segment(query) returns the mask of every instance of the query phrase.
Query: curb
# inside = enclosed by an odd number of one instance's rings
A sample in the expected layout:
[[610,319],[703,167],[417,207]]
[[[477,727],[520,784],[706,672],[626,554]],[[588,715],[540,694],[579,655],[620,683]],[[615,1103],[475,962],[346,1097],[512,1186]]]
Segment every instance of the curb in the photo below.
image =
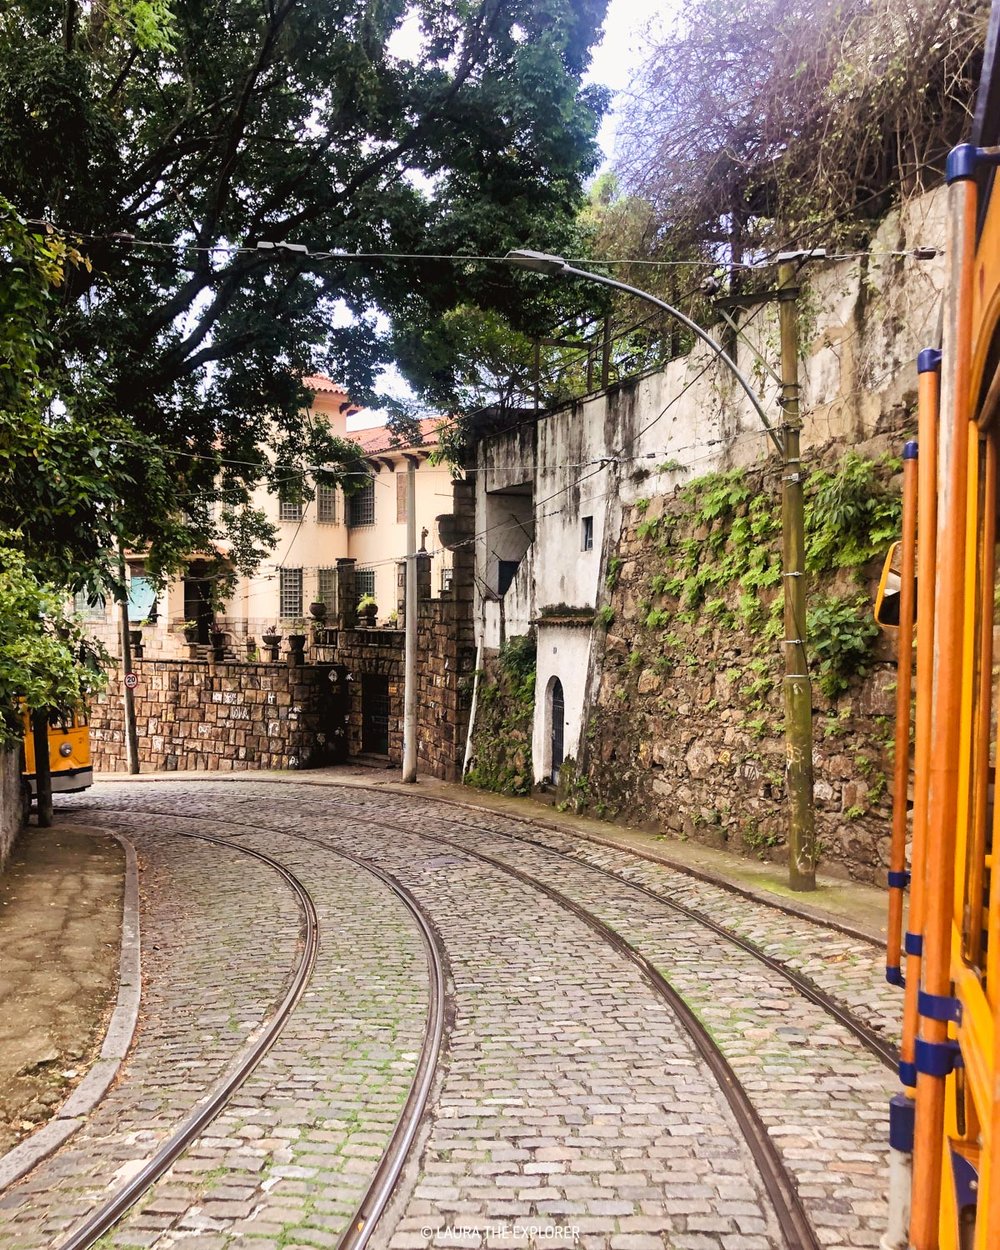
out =
[[118,996],[98,1059],[80,1083],[58,1109],[53,1118],[29,1137],[0,1157],[0,1193],[21,1178],[70,1138],[84,1123],[87,1116],[101,1100],[117,1074],[129,1048],[138,1018],[141,990],[138,866],[134,845],[126,836],[113,833],[125,852],[125,880]]

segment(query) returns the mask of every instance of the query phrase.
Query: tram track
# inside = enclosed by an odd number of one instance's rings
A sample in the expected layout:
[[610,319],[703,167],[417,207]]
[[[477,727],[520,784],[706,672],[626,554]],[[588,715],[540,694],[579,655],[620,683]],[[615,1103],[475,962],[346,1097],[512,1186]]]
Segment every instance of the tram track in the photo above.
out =
[[[749,955],[788,982],[804,997],[822,1009],[850,1033],[888,1068],[896,1072],[899,1059],[899,1050],[808,977],[765,951],[755,942],[743,937],[715,921],[704,912],[680,902],[624,875],[590,862],[582,857],[521,834],[436,816],[432,818],[436,823],[453,825],[465,831],[519,843],[559,859],[567,860],[641,894],[658,904],[698,924]],[[628,847],[627,853],[663,868],[662,861]],[[855,938],[859,936],[854,930],[830,925],[834,930]],[[776,907],[781,912],[801,918],[800,914],[788,908]],[[596,840],[595,845],[610,849],[624,849]],[[360,806],[345,804],[353,811],[365,811]],[[757,902],[748,892],[738,891]],[[822,921],[809,921],[821,927]]]
[[[694,1049],[712,1075],[730,1109],[749,1150],[774,1213],[786,1250],[820,1250],[820,1243],[797,1190],[796,1183],[751,1099],[726,1057],[698,1016],[655,965],[623,936],[592,911],[558,889],[509,863],[447,837],[410,827],[407,832],[478,861],[540,893],[584,923],[620,955],[633,964],[654,993],[664,1001],[679,1020]],[[359,1250],[367,1242],[405,1161],[405,1152],[391,1157],[388,1150],[379,1164],[369,1192],[377,1191],[382,1205],[366,1211],[364,1203],[337,1246],[339,1250]],[[231,817],[192,816],[132,805],[131,812],[177,820],[201,820],[247,830],[249,835],[277,835],[311,843],[358,862],[368,871],[383,874],[370,860],[354,856],[320,836],[304,834]],[[599,872],[661,906],[671,903],[655,892],[578,859],[580,866]],[[529,839],[473,828],[475,832],[526,842],[559,858],[576,859]],[[399,827],[363,814],[354,818],[373,828],[398,835]],[[825,1009],[824,994],[810,986],[809,998]],[[679,904],[674,910],[702,924],[701,916]],[[785,972],[766,957],[762,960],[772,971]],[[756,957],[760,952],[750,943],[746,949]],[[228,845],[239,846],[238,841],[220,839]],[[417,1127],[411,1120],[410,1142]],[[724,937],[734,936],[720,929]]]
[[[228,838],[202,833],[175,831],[179,836],[197,839],[243,853],[275,870],[292,889],[303,917],[302,951],[286,995],[270,1020],[216,1088],[157,1149],[137,1174],[91,1214],[59,1244],[58,1250],[88,1250],[125,1217],[224,1109],[276,1042],[310,982],[319,948],[320,928],[314,900],[299,878],[275,858]],[[418,926],[428,962],[428,1008],[422,1048],[411,1085],[390,1140],[338,1244],[338,1250],[364,1250],[390,1198],[413,1143],[430,1094],[444,1036],[446,992],[445,953],[437,933],[412,893],[383,869],[328,843],[302,834],[290,833],[285,836],[319,845],[381,881],[403,904]],[[204,824],[228,824],[237,822],[136,809],[137,814],[168,815],[174,820],[196,820]],[[281,831],[239,822],[255,831],[274,833]],[[108,809],[93,808],[101,814]]]

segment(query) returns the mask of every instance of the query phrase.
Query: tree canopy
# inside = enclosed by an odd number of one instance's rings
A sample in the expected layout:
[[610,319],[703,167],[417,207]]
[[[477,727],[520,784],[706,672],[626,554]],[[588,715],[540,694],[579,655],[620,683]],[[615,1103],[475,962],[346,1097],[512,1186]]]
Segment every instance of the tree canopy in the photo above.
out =
[[[182,511],[192,519],[190,546],[211,538],[210,504],[220,499],[251,550],[263,535],[247,508],[249,487],[262,478],[277,486],[320,464],[331,481],[353,453],[303,416],[309,397],[300,379],[314,372],[331,373],[360,401],[372,399],[378,370],[395,354],[393,345],[446,320],[459,304],[499,311],[519,329],[547,322],[548,310],[532,283],[499,267],[470,262],[317,259],[312,252],[498,255],[512,246],[572,246],[583,178],[596,164],[595,132],[605,93],[580,86],[605,0],[110,0],[10,0],[0,15],[0,193],[27,222],[54,221],[88,263],[70,264],[46,300],[45,340],[36,344],[44,392],[33,395],[41,426],[90,432],[117,457],[115,530],[135,542],[150,542],[165,566],[183,555]],[[447,394],[455,379],[449,358],[407,360],[410,377],[430,394]],[[93,514],[95,546],[109,537],[107,507]],[[5,523],[16,521],[17,497],[0,500]],[[0,262],[17,264],[9,247]]]
[[625,188],[652,205],[647,251],[682,257],[696,252],[741,261],[784,246],[865,242],[872,226],[898,199],[941,182],[947,149],[967,137],[989,10],[988,0],[687,0],[657,41],[623,114],[618,165]]

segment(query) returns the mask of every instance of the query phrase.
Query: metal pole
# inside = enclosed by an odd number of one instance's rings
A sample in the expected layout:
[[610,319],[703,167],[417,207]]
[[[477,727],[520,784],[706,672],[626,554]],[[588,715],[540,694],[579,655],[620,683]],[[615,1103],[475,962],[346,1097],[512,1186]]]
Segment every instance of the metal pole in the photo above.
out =
[[125,739],[127,767],[130,774],[139,774],[137,730],[133,691],[124,682],[124,676],[132,670],[131,646],[129,635],[129,617],[127,595],[125,588],[125,569],[124,548],[119,545],[119,577],[121,585],[120,612],[120,634],[121,642]]
[[795,279],[796,266],[789,260],[779,263],[779,309],[783,416],[782,435],[782,533],[784,600],[784,694],[786,750],[786,783],[789,806],[789,883],[792,889],[806,891],[815,889],[816,846],[814,822],[811,689],[806,652],[805,547],[803,497],[803,474],[801,470],[798,362],[798,336]]
[[404,713],[403,718],[403,748],[402,781],[408,783],[416,782],[416,684],[417,620],[418,614],[417,587],[416,516],[415,462],[411,457],[407,464],[407,551],[405,585]]
[[34,753],[36,788],[36,817],[38,827],[47,828],[53,825],[53,804],[48,732],[48,710],[40,710],[32,713],[30,718]]

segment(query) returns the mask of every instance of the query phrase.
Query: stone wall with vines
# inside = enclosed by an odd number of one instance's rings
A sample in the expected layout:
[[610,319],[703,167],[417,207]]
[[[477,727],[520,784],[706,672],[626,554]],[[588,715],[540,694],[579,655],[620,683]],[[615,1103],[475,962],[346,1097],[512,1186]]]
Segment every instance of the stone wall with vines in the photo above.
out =
[[480,678],[474,735],[472,763],[465,782],[478,788],[516,795],[529,795],[532,789],[532,728],[535,692],[536,648],[534,635],[523,635],[510,639],[497,655],[488,660]]
[[[670,496],[640,500],[625,513],[621,543],[607,566],[606,600],[598,611],[604,649],[586,736],[586,749],[572,802],[606,818],[652,822],[674,834],[765,857],[781,857],[786,828],[782,691],[782,604],[780,470],[777,466],[717,473],[694,479]],[[887,847],[895,669],[894,653],[872,621],[872,596],[882,558],[900,526],[899,432],[848,451],[830,449],[814,461],[806,492],[809,650],[813,680],[816,821],[824,862],[840,864],[859,879],[879,880]]]

